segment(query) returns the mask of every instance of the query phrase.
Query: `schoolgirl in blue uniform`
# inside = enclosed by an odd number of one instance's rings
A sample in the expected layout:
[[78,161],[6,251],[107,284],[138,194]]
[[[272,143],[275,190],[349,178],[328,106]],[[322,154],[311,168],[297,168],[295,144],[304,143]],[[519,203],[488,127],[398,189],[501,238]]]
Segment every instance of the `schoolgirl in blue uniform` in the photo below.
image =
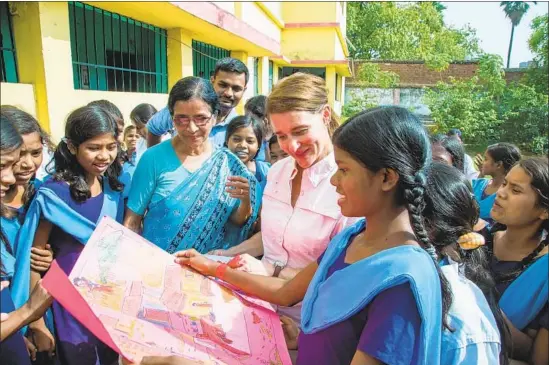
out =
[[535,364],[549,364],[549,351],[547,345],[549,333],[548,279],[549,271],[548,239],[549,225],[549,175],[548,158],[527,158],[519,162],[509,171],[497,193],[491,215],[496,223],[493,228],[491,239],[487,243],[490,253],[491,269],[496,281],[496,286],[501,295],[498,303],[509,321],[514,344],[511,358]]
[[[0,251],[1,255],[0,268],[0,278],[1,282],[0,293],[1,301],[0,306],[2,313],[0,328],[0,363],[16,365],[30,365],[31,361],[23,336],[19,330],[24,326],[42,316],[51,302],[51,298],[39,283],[31,295],[32,300],[23,304],[20,308],[16,309],[14,305],[9,286],[15,270],[15,256],[13,246],[2,226],[0,226]],[[5,207],[3,201],[10,188],[16,181],[14,174],[14,166],[18,163],[23,140],[11,122],[3,114],[0,118],[0,164],[0,206],[2,217],[5,213]]]
[[[514,164],[520,160],[521,156],[519,149],[515,146],[509,143],[498,143],[488,147],[484,155],[484,159],[479,178],[472,181],[473,189],[475,196],[480,207],[480,218],[488,223],[490,227],[493,223],[490,212],[495,200],[497,191],[502,184],[506,175]],[[491,176],[491,180],[483,177],[487,175]]]
[[495,281],[490,272],[488,256],[485,251],[485,241],[483,236],[473,230],[478,220],[479,207],[472,192],[471,184],[465,175],[457,169],[444,163],[434,162],[429,173],[424,214],[425,222],[431,241],[437,243],[438,252],[443,273],[449,282],[454,299],[450,308],[448,317],[449,329],[444,329],[442,339],[441,364],[448,365],[468,364],[487,365],[508,364],[508,347],[511,343],[506,323],[498,303],[498,295],[495,289]]

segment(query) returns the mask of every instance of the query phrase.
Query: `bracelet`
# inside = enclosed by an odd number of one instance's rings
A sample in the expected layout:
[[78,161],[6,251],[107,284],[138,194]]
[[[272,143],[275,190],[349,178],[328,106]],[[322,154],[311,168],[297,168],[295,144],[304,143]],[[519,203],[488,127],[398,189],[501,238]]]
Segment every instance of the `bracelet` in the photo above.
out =
[[218,279],[224,280],[224,278],[228,265],[223,263],[220,263],[215,270],[215,277],[220,278]]

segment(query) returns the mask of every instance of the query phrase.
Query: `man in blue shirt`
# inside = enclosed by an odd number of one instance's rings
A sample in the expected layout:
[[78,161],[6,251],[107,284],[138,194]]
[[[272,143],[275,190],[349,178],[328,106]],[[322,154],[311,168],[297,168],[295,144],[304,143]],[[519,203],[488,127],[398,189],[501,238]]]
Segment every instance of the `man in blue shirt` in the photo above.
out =
[[[211,130],[209,138],[216,147],[221,147],[224,143],[228,124],[232,119],[238,115],[234,109],[241,100],[246,89],[247,83],[249,79],[249,73],[248,69],[244,63],[234,58],[227,57],[220,60],[216,63],[214,75],[211,78],[211,82],[219,98],[220,108],[216,123]],[[173,121],[167,106],[152,117],[147,124],[148,133],[147,137],[148,147],[151,147],[161,142],[161,136],[167,133],[174,133]]]

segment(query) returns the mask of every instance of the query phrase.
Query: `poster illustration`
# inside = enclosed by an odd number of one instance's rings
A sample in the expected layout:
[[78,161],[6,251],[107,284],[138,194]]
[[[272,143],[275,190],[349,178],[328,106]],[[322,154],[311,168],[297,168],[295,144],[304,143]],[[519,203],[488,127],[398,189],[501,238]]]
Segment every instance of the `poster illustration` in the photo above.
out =
[[44,286],[65,308],[100,339],[129,360],[137,362],[145,355],[165,356],[174,355],[205,364],[228,365],[247,364],[291,365],[279,318],[269,305],[256,299],[249,300],[213,279],[201,275],[190,269],[182,267],[174,262],[174,257],[108,217],[104,217],[90,238],[68,278],[54,262],[44,280]]

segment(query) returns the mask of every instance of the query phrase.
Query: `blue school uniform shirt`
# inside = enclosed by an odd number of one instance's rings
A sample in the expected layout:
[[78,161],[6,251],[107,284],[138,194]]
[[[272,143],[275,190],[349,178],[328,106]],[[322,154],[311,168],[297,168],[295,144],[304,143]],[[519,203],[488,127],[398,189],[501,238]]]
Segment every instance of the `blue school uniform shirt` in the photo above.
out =
[[[173,124],[172,118],[167,107],[165,107],[153,116],[147,124],[148,132],[157,136],[161,136],[167,133],[175,134]],[[225,140],[228,125],[231,120],[238,116],[235,109],[233,109],[222,123],[217,124],[212,127],[209,138],[216,147],[219,148],[223,147]]]
[[490,212],[494,204],[496,196],[496,193],[484,197],[484,191],[491,180],[487,179],[474,179],[472,182],[473,192],[478,203],[480,208],[480,218],[486,221],[491,225],[493,221],[490,216]]
[[257,160],[255,161],[267,161],[267,156],[266,152],[268,147],[268,141],[263,141],[263,142],[261,145],[257,155],[255,159]]
[[486,365],[499,364],[499,357],[501,350],[501,338],[497,323],[490,307],[482,291],[472,282],[465,277],[460,266],[445,259],[441,264],[441,269],[448,282],[453,296],[453,300],[447,316],[448,325],[453,331],[444,328],[442,335],[441,364],[448,365],[472,364],[479,365]]
[[[0,364],[19,365],[30,365],[31,363],[23,337],[20,331],[17,331],[3,340],[0,344]],[[8,287],[0,292],[0,305],[2,313],[10,313],[16,310]],[[4,276],[2,280],[6,279]]]
[[134,152],[129,161],[124,162],[119,180],[124,184],[124,189],[122,195],[124,199],[128,198],[134,173],[136,168],[136,153]]
[[[350,364],[356,351],[359,350],[388,364],[417,364],[420,336],[421,320],[410,285],[406,283],[392,287],[378,294],[372,302],[356,314],[345,320],[320,331],[310,334],[300,333],[297,365],[317,364],[321,365]],[[327,271],[327,278],[350,265],[345,262],[346,248]],[[317,260],[318,264],[322,261],[324,254]],[[353,241],[354,235],[349,240],[347,246]]]
[[256,169],[255,176],[261,187],[261,189],[262,193],[265,189],[265,188],[267,181],[267,176],[271,165],[269,163],[262,161],[256,161]]

